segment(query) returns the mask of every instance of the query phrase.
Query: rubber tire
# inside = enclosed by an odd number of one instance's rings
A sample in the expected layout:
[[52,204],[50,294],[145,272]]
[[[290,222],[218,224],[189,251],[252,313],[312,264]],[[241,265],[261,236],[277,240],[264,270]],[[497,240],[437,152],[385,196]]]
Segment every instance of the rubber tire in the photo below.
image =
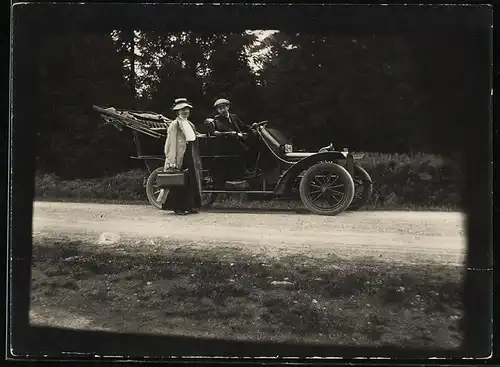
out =
[[[373,184],[369,175],[368,172],[358,165],[355,165],[355,177],[359,176],[362,181],[362,191],[363,189],[362,197],[358,199],[358,198],[354,197],[353,201],[347,210],[351,211],[358,210],[362,209],[370,200],[373,192]],[[356,185],[355,188],[356,190]]]
[[[320,162],[307,169],[300,182],[299,189],[301,200],[308,210],[314,214],[321,215],[333,216],[343,212],[350,206],[354,196],[354,183],[351,176],[347,170],[341,166],[332,162]],[[329,168],[333,173],[337,174],[347,188],[347,192],[345,192],[344,202],[338,208],[331,210],[327,210],[319,209],[312,204],[309,199],[307,193],[307,189],[309,178],[315,175],[317,171],[321,170],[326,168]]]
[[[158,168],[152,171],[148,178],[146,182],[146,195],[148,200],[153,207],[159,210],[165,210],[164,205],[160,203],[154,198],[153,193],[153,185],[156,178],[159,172],[163,172],[164,168],[162,167],[158,167]],[[164,189],[167,190],[169,189]]]

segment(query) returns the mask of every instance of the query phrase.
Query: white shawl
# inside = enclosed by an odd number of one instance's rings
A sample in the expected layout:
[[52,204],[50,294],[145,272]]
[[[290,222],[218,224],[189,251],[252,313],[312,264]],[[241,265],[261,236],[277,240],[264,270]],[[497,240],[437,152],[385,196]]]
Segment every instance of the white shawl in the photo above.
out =
[[171,122],[168,128],[165,146],[165,154],[166,158],[164,166],[165,170],[169,168],[175,168],[180,169],[182,166],[184,156],[187,142],[192,142],[196,140],[196,135],[195,126],[190,121],[179,116]]

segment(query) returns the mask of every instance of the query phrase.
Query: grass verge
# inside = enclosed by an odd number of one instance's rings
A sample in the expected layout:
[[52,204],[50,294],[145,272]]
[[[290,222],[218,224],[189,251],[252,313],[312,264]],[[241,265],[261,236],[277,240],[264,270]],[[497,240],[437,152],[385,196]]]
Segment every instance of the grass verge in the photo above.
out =
[[52,310],[62,310],[68,316],[88,320],[85,327],[111,329],[115,331],[164,333],[260,340],[326,342],[347,345],[371,345],[457,347],[462,339],[459,322],[462,315],[461,290],[462,267],[432,265],[424,266],[394,265],[361,261],[347,261],[333,256],[323,260],[297,256],[273,260],[232,249],[202,251],[179,245],[172,248],[156,247],[149,252],[124,250],[119,253],[86,250],[86,244],[79,241],[61,241],[45,238],[34,238],[31,311],[48,313]]

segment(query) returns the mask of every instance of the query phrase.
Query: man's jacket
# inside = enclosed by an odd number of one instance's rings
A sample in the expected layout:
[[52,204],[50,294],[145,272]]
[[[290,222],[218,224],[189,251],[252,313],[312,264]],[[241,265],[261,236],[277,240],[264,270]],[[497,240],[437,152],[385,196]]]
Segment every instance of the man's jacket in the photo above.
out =
[[248,131],[248,126],[244,125],[238,116],[234,114],[230,113],[229,118],[223,115],[218,114],[214,118],[215,126],[215,130],[222,132],[228,132],[235,131],[239,133],[243,133]]

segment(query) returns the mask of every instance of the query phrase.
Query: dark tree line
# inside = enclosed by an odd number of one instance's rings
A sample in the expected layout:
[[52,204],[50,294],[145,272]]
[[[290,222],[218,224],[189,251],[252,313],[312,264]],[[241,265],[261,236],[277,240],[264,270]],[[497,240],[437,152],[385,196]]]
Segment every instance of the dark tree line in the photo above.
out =
[[[336,147],[378,152],[428,152],[452,154],[464,143],[464,131],[459,122],[465,115],[459,107],[470,103],[474,63],[470,60],[470,50],[474,40],[455,34],[440,38],[424,32],[414,38],[394,35],[354,35],[278,32],[258,43],[254,34],[240,33],[207,34],[192,32],[173,33],[118,31],[109,34],[70,33],[46,35],[38,53],[38,99],[34,107],[39,111],[37,124],[37,169],[67,178],[99,176],[137,167],[137,163],[128,158],[135,153],[131,132],[120,133],[112,127],[104,125],[92,109],[93,104],[123,108],[148,110],[169,115],[173,98],[187,96],[194,104],[193,121],[199,125],[204,118],[213,113],[212,104],[217,97],[228,97],[233,103],[232,110],[248,123],[266,119],[292,137],[296,145],[306,148],[313,148],[333,142]],[[248,61],[247,53],[259,53],[255,60],[261,67],[254,71]],[[161,142],[152,142],[150,148],[161,149]]]

